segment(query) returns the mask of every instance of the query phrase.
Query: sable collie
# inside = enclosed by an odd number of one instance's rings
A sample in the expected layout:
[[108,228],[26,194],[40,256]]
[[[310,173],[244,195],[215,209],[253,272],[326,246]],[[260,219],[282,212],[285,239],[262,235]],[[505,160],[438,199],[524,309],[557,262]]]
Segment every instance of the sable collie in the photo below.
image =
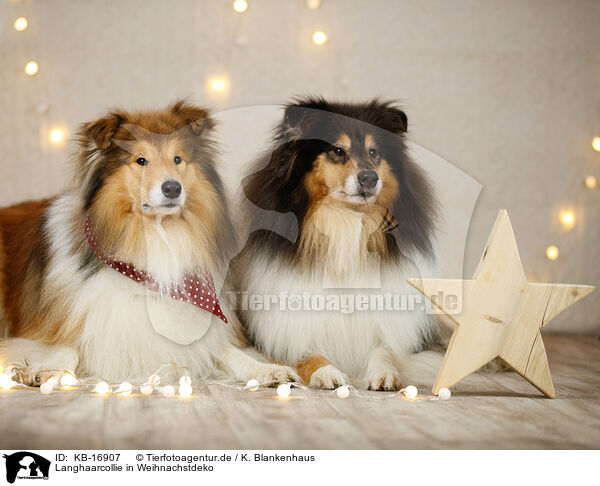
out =
[[291,369],[257,361],[242,350],[244,342],[239,322],[224,301],[218,301],[216,289],[223,281],[233,244],[233,232],[220,178],[215,165],[215,147],[211,135],[214,123],[206,110],[181,100],[162,111],[130,113],[116,111],[94,122],[83,125],[78,134],[79,150],[75,160],[74,186],[54,198],[20,204],[0,210],[0,259],[1,309],[7,337],[0,342],[0,364],[27,367],[21,378],[27,384],[38,385],[56,370],[66,370],[111,380],[144,380],[164,363],[174,362],[186,367],[194,377],[208,377],[220,372],[239,380],[282,381],[295,376]]
[[[391,103],[376,100],[362,104],[331,103],[321,99],[307,98],[286,106],[284,119],[277,128],[272,149],[258,161],[253,173],[244,180],[243,189],[253,208],[250,217],[253,227],[270,229],[254,231],[236,264],[237,286],[248,298],[261,301],[259,307],[237,306],[249,339],[271,359],[297,367],[301,378],[313,386],[332,388],[353,381],[375,390],[392,390],[401,386],[401,359],[421,350],[436,338],[437,321],[422,308],[396,310],[381,307],[385,295],[410,296],[416,293],[404,280],[435,268],[434,230],[437,204],[430,184],[424,173],[407,155],[404,138],[407,128],[407,116]],[[357,299],[355,311],[337,309],[335,303],[350,297]],[[360,299],[375,303],[375,309],[357,310]],[[296,216],[281,223],[278,213],[289,213]]]

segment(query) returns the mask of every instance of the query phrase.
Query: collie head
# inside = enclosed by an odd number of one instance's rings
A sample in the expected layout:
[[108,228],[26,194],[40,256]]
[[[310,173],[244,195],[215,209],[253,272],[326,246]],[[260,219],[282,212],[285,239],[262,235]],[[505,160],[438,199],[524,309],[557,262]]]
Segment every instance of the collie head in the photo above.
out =
[[[244,180],[243,187],[247,198],[259,208],[285,213],[290,211],[297,216],[300,229],[300,243],[306,240],[314,219],[321,220],[316,224],[320,232],[344,238],[344,219],[361,218],[363,230],[370,232],[365,242],[371,249],[385,255],[394,254],[393,246],[404,254],[417,252],[430,257],[433,251],[432,241],[436,215],[436,203],[432,188],[424,173],[408,156],[404,140],[408,125],[406,114],[391,103],[377,100],[354,104],[333,103],[319,98],[299,99],[286,106],[284,118],[276,129],[273,147],[265,157],[259,161],[257,171]],[[321,218],[324,212],[335,217]],[[333,230],[334,225],[343,230]]]
[[168,280],[180,278],[185,267],[207,266],[211,262],[226,261],[228,249],[232,247],[230,222],[222,183],[215,166],[215,144],[210,136],[214,123],[207,110],[180,100],[161,111],[128,112],[114,111],[97,120],[83,125],[78,134],[80,149],[76,164],[76,182],[81,202],[82,216],[87,217],[103,251],[152,271]]

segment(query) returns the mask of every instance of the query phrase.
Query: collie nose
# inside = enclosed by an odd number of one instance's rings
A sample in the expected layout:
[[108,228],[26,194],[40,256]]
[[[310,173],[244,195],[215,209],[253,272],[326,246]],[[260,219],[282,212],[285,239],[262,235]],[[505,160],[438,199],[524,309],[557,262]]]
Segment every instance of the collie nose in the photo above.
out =
[[359,183],[363,188],[368,189],[375,187],[378,181],[378,175],[375,171],[369,170],[364,170],[359,172],[357,178]]
[[179,197],[182,191],[182,187],[181,187],[180,183],[174,180],[168,180],[163,183],[161,187],[163,194],[168,198],[173,199]]

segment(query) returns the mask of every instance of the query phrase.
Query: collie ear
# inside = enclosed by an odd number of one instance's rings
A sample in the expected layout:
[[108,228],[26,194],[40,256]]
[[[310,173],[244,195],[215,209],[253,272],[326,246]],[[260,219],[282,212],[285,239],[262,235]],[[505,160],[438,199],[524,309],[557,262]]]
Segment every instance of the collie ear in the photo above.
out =
[[83,142],[91,142],[101,149],[108,149],[115,134],[125,119],[123,114],[118,112],[114,112],[98,120],[84,124],[81,128],[79,134]]
[[314,123],[317,112],[318,111],[314,109],[296,105],[289,105],[285,110],[284,119],[283,123],[287,132],[293,136],[291,137],[299,137]]
[[388,106],[382,110],[376,125],[382,128],[398,134],[407,132],[408,124],[407,115],[400,109]]
[[286,108],[284,116],[284,123],[290,128],[295,128],[299,126],[306,113],[306,108],[294,105],[291,105]]
[[209,131],[213,129],[216,123],[210,116],[208,110],[188,103],[184,99],[172,104],[170,108],[172,113],[179,118],[183,125],[188,125],[192,133],[197,136]]

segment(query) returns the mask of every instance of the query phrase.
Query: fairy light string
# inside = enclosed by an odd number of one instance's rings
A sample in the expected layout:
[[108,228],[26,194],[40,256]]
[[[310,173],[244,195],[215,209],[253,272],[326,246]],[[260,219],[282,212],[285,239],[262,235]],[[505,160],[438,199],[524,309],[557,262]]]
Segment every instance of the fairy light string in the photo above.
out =
[[[378,392],[367,393],[349,384],[341,386],[333,390],[316,390],[297,382],[280,383],[272,381],[260,383],[257,379],[251,379],[244,385],[214,380],[193,380],[186,367],[173,363],[161,365],[144,383],[134,385],[127,381],[111,384],[98,377],[78,378],[73,371],[60,369],[44,370],[44,372],[53,375],[38,387],[31,386],[22,382],[32,374],[25,366],[11,365],[0,370],[0,390],[19,389],[39,390],[40,394],[49,395],[57,391],[81,391],[102,396],[112,395],[126,397],[136,394],[147,396],[155,396],[188,398],[192,396],[194,388],[197,390],[215,385],[241,392],[254,392],[271,389],[277,384],[276,395],[283,400],[293,396],[292,389],[299,389],[313,396],[345,399],[351,397],[371,400],[402,399],[415,402],[445,400],[450,399],[451,393],[449,389],[442,389],[437,397],[419,397],[417,388],[412,384],[393,393],[382,394]],[[178,382],[177,389],[172,383]]]

